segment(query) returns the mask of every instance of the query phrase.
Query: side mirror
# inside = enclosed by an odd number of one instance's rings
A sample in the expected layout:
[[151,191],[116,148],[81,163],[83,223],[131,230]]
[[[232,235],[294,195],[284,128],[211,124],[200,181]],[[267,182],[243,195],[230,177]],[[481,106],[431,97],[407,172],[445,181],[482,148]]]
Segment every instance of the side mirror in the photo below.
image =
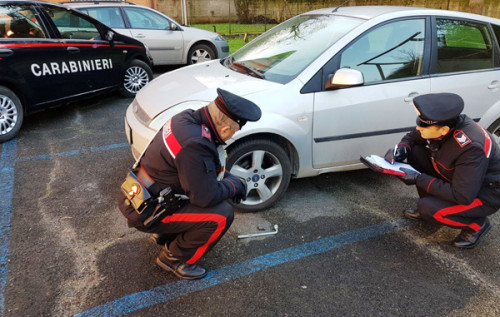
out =
[[328,90],[340,88],[345,88],[350,87],[359,86],[364,84],[364,80],[363,75],[360,71],[352,69],[345,68],[341,68],[333,74],[328,75],[327,80],[325,84],[325,89]]
[[175,23],[171,23],[170,26],[170,30],[174,31],[177,30],[177,25]]
[[107,40],[111,42],[113,40],[114,36],[114,35],[113,31],[109,30],[106,34],[106,40]]

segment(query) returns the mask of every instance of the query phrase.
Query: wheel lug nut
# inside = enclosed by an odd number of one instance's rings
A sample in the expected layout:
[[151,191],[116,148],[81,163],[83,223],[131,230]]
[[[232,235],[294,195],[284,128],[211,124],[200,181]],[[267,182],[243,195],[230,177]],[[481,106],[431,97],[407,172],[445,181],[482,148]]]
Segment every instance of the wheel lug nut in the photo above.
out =
[[261,179],[264,179],[265,177],[265,175],[261,175]]
[[258,187],[258,183],[254,183],[254,187]]
[[256,169],[252,172],[257,173],[258,173],[258,170]]
[[247,182],[250,182],[251,180],[251,178],[249,176],[247,179]]

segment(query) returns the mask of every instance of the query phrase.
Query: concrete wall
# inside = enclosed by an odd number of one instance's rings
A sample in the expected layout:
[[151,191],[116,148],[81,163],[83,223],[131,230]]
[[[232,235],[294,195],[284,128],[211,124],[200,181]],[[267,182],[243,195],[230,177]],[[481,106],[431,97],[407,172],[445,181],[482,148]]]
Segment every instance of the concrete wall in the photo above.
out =
[[[500,0],[350,0],[347,4],[351,6],[358,5],[395,5],[425,7],[470,12],[500,18]],[[249,14],[250,18],[261,15],[281,22],[298,14],[318,8],[331,7],[335,7],[341,4],[345,0],[322,0],[318,1],[296,0],[249,0]],[[187,0],[188,21],[190,24],[199,23],[211,23],[238,22],[234,0]],[[181,7],[181,0],[156,0],[156,8],[179,22],[182,22]]]

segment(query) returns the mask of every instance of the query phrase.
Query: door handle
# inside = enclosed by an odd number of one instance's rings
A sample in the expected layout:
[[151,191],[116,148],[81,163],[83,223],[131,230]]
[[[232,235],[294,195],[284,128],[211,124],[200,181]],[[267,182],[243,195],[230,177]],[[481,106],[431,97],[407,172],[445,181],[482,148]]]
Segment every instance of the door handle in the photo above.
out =
[[146,36],[142,34],[138,34],[134,36],[137,38],[145,38]]
[[414,100],[412,99],[416,97],[420,94],[417,92],[411,92],[411,94],[410,92],[406,98],[404,98],[405,103],[406,102],[411,102]]
[[10,49],[0,49],[0,57],[7,57],[13,55],[14,52]]
[[493,81],[492,81],[490,85],[489,84],[488,89],[493,90],[491,89],[496,89],[500,88],[500,82],[496,80],[495,80]]
[[77,47],[74,47],[71,46],[67,47],[67,50],[68,52],[73,54],[81,52],[79,51],[81,50]]

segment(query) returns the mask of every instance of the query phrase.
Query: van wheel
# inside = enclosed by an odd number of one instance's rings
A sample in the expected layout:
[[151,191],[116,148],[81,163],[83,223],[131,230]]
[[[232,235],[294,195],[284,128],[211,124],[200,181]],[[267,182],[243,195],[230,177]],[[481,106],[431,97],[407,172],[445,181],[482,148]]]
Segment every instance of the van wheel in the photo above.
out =
[[188,64],[194,64],[203,62],[215,59],[215,54],[214,52],[209,46],[201,44],[197,44],[191,48],[188,54]]
[[262,139],[251,139],[237,144],[229,149],[227,167],[231,174],[242,178],[246,181],[247,187],[247,198],[239,204],[234,205],[237,210],[243,212],[253,212],[262,210],[270,207],[282,197],[289,185],[291,174],[291,165],[289,157],[283,147],[273,141]]
[[153,73],[149,65],[144,62],[136,59],[132,60],[128,67],[126,68],[123,81],[123,86],[119,92],[125,97],[134,97],[140,89],[144,87],[147,83],[153,79]]
[[23,108],[19,98],[11,90],[4,86],[0,86],[0,143],[4,142],[13,138],[19,131],[23,121]]

